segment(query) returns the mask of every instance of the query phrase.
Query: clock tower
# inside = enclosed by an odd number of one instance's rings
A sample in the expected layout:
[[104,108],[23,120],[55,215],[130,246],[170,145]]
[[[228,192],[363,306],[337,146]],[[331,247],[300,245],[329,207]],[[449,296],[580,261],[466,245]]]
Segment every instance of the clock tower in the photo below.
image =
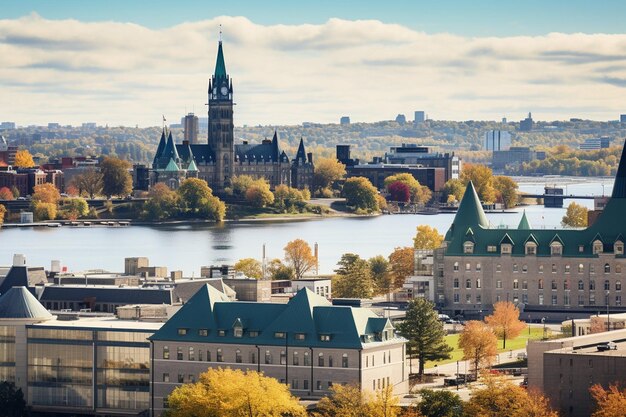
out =
[[213,184],[218,191],[223,190],[229,183],[234,173],[234,134],[233,111],[233,92],[232,81],[226,71],[221,38],[218,47],[217,59],[214,74],[209,82],[208,93],[208,143],[215,156],[215,166]]

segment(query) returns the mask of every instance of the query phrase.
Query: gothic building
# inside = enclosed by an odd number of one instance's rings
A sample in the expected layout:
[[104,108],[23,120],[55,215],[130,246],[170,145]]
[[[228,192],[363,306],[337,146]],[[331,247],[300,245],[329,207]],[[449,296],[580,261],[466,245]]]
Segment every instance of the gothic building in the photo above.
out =
[[208,85],[208,140],[206,144],[192,144],[184,140],[182,144],[175,144],[170,133],[167,137],[164,129],[152,166],[153,170],[152,183],[163,182],[176,189],[182,179],[190,177],[196,177],[206,180],[210,187],[217,191],[223,191],[234,175],[248,175],[254,178],[266,178],[272,188],[282,184],[302,189],[311,188],[314,168],[312,154],[306,153],[303,140],[301,139],[296,157],[293,161],[279,148],[277,131],[271,140],[265,139],[259,144],[251,144],[246,141],[235,145],[233,115],[233,83],[226,70],[221,40],[219,43],[215,71]]

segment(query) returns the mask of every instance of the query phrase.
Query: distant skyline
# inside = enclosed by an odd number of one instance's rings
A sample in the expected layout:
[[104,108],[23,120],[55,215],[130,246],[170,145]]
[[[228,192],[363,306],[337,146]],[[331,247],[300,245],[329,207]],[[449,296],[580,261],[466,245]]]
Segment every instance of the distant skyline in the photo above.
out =
[[304,121],[336,124],[341,116],[350,116],[353,122],[391,120],[400,112],[412,121],[414,110],[424,110],[434,119],[459,120],[521,120],[530,110],[537,120],[560,120],[574,117],[613,121],[626,111],[626,35],[620,18],[626,14],[626,2],[534,1],[506,3],[493,1],[391,2],[324,1],[305,3],[281,1],[180,2],[111,0],[90,2],[5,1],[0,15],[0,85],[0,121],[13,121],[20,125],[58,123],[71,124],[93,121],[103,125],[160,126],[162,113],[173,124],[189,110],[204,117],[208,79],[214,67],[219,28],[222,24],[226,65],[235,85],[235,125],[299,124]]

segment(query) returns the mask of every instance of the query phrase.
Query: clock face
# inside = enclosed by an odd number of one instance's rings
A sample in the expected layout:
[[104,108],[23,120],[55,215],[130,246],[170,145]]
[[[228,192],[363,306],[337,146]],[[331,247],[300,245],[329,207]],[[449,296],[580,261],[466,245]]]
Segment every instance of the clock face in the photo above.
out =
[[222,95],[226,96],[228,93],[228,88],[226,86],[222,86],[220,91]]

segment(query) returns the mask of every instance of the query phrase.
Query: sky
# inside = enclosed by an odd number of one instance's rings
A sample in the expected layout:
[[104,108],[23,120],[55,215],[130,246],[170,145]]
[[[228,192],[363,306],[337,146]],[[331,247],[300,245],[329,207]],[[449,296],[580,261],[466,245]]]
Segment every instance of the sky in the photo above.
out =
[[447,120],[521,120],[531,110],[536,120],[560,120],[575,117],[598,120],[614,120],[626,111],[626,35],[621,17],[626,16],[626,2],[620,1],[436,1],[260,1],[98,1],[33,1],[3,0],[0,15],[0,121],[13,121],[21,125],[49,123],[76,124],[89,121],[112,125],[160,126],[163,114],[172,123],[189,111],[204,116],[208,78],[213,70],[221,24],[227,71],[235,84],[235,125],[265,125],[298,124],[304,121],[334,123],[347,114],[354,122],[388,120],[401,113],[411,120],[415,110],[425,110],[431,118]]

